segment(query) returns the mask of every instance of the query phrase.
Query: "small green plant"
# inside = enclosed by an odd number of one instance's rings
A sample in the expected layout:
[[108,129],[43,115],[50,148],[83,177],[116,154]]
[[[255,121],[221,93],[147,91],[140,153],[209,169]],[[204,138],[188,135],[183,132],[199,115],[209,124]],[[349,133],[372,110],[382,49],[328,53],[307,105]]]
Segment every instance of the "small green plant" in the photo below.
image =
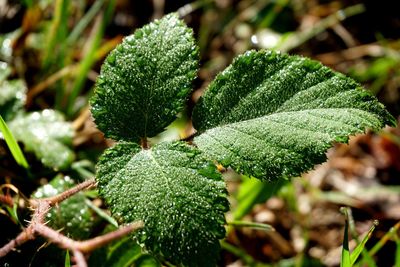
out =
[[6,63],[0,64],[0,118],[0,139],[5,139],[17,163],[25,168],[29,167],[16,141],[23,143],[26,152],[31,152],[46,166],[55,170],[66,169],[70,166],[74,159],[74,153],[71,149],[72,140],[74,132],[71,123],[65,121],[63,115],[55,110],[49,109],[33,112],[27,112],[23,109],[26,99],[26,93],[27,89],[25,84],[21,79],[8,80],[11,70]]
[[326,160],[326,151],[335,142],[347,142],[349,135],[363,133],[366,129],[377,130],[387,125],[395,125],[395,120],[377,100],[351,79],[326,67],[315,61],[298,56],[291,56],[272,51],[249,51],[237,57],[234,62],[214,79],[194,108],[192,120],[197,133],[191,142],[177,141],[149,145],[148,138],[158,134],[174,121],[178,113],[183,110],[199,65],[199,53],[191,30],[174,13],[145,26],[126,38],[106,58],[96,83],[95,92],[91,100],[91,110],[98,127],[108,137],[119,141],[115,146],[105,151],[98,164],[96,177],[101,195],[105,198],[117,220],[122,223],[144,221],[144,228],[134,234],[137,241],[158,258],[180,265],[197,266],[212,266],[218,260],[219,240],[225,236],[225,213],[229,208],[224,180],[216,167],[217,163],[233,169],[239,173],[265,181],[290,178],[301,174]]

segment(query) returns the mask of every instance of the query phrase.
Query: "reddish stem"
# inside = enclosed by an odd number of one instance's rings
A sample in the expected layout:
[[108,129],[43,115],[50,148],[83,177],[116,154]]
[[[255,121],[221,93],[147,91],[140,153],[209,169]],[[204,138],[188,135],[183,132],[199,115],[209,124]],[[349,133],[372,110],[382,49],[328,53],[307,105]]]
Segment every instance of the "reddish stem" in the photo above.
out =
[[52,197],[40,199],[31,199],[29,202],[34,210],[31,221],[26,229],[25,229],[15,238],[2,247],[0,249],[0,257],[3,257],[13,250],[17,247],[30,240],[34,239],[39,235],[44,237],[55,244],[64,249],[67,249],[73,252],[75,261],[78,267],[88,267],[84,255],[84,254],[92,251],[111,242],[112,241],[128,234],[133,231],[143,227],[143,222],[136,222],[101,236],[96,237],[92,239],[84,241],[76,241],[67,237],[46,225],[45,218],[51,207],[61,202],[75,194],[85,189],[95,186],[97,182],[93,179],[90,179],[64,192]]

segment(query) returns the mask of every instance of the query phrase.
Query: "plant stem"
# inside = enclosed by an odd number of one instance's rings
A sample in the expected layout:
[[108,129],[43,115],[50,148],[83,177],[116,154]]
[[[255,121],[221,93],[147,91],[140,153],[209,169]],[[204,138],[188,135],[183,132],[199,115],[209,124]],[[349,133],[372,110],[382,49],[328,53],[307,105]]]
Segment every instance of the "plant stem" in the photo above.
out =
[[355,4],[357,5],[350,6],[340,10],[329,16],[323,19],[322,19],[311,28],[304,31],[298,32],[291,35],[286,39],[284,43],[279,44],[275,49],[285,52],[290,51],[290,50],[299,46],[320,33],[326,30],[327,28],[332,27],[338,23],[352,16],[363,13],[365,10],[365,6],[362,4]]
[[85,259],[83,253],[78,250],[74,250],[73,252],[76,264],[79,267],[87,267],[87,264]]
[[89,179],[82,183],[81,183],[74,187],[63,192],[62,193],[52,197],[40,199],[34,199],[30,201],[31,205],[36,208],[38,202],[44,201],[48,202],[50,206],[54,206],[54,205],[63,201],[73,195],[85,189],[88,189],[96,185],[96,183],[95,179]]
[[105,245],[130,233],[138,229],[142,228],[144,224],[140,221],[127,225],[107,234],[83,241],[77,241],[69,238],[57,231],[45,225],[45,218],[51,207],[61,202],[75,194],[85,189],[87,189],[96,185],[95,179],[90,179],[62,193],[52,197],[40,199],[31,199],[29,202],[34,211],[32,217],[32,219],[27,228],[26,228],[15,238],[2,247],[0,249],[0,257],[6,256],[9,252],[13,251],[16,247],[36,238],[39,235],[47,239],[61,248],[69,250],[73,252],[76,266],[81,267],[88,267],[84,255],[84,254]]
[[141,143],[141,147],[144,149],[149,149],[149,145],[148,140],[146,137],[142,137],[144,138],[141,138],[141,142],[139,143]]
[[14,239],[9,242],[1,248],[0,249],[0,258],[5,256],[10,252],[12,251],[17,247],[23,244],[29,240],[35,239],[31,228],[27,228],[22,232]]

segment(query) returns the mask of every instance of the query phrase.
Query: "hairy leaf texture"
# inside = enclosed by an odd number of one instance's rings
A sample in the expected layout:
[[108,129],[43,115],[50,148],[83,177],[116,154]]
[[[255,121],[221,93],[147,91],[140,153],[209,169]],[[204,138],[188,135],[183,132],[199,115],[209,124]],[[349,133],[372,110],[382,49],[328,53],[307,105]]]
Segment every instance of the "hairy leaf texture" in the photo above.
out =
[[16,118],[9,123],[9,126],[16,139],[24,144],[26,150],[34,153],[39,160],[46,166],[56,169],[63,169],[68,167],[72,162],[74,158],[74,154],[70,147],[72,143],[72,138],[74,133],[71,124],[65,121],[61,114],[53,110],[42,110],[44,111],[31,113]]
[[114,215],[126,223],[140,220],[144,222],[144,229],[135,235],[139,242],[144,243],[149,251],[176,264],[182,264],[190,266],[212,266],[215,262],[219,249],[219,239],[224,237],[225,233],[224,225],[225,221],[224,214],[228,209],[227,194],[224,181],[213,163],[205,159],[202,153],[198,150],[181,142],[174,143],[161,143],[147,150],[141,150],[139,146],[133,143],[121,143],[107,150],[99,161],[97,171],[97,179],[99,183],[100,192],[108,202]]
[[379,129],[386,124],[395,124],[394,119],[376,99],[365,91],[353,80],[324,66],[318,62],[298,56],[291,56],[270,51],[250,51],[235,59],[232,65],[217,76],[198,103],[194,110],[193,119],[194,126],[201,134],[195,138],[195,144],[213,158],[226,166],[232,166],[236,171],[262,179],[296,176],[316,165],[326,160],[325,153],[334,141],[346,143],[349,135],[363,132],[367,129]]
[[109,54],[104,63],[96,83],[94,95],[91,100],[92,113],[99,128],[106,136],[117,140],[132,141],[137,141],[141,138],[154,136],[159,133],[174,120],[177,114],[181,109],[191,89],[191,82],[196,76],[199,54],[193,38],[193,33],[176,14],[170,14],[139,29],[132,35],[127,37]]

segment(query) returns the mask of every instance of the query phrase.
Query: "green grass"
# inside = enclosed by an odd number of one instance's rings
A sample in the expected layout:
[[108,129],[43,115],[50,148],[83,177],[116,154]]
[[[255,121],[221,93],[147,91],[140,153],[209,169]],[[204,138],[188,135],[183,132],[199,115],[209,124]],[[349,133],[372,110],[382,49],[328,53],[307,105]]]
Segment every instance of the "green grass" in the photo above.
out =
[[69,249],[68,251],[67,249],[65,258],[65,262],[64,266],[66,267],[70,267],[71,266],[70,261]]
[[5,138],[6,143],[10,150],[12,154],[12,155],[18,164],[28,170],[29,166],[29,165],[20,148],[12,133],[3,119],[1,115],[0,116],[0,130],[3,134],[4,140]]
[[[342,212],[345,216],[345,221],[344,238],[342,248],[341,260],[340,265],[342,267],[349,267],[354,266],[356,262],[361,256],[362,262],[371,267],[376,266],[376,264],[374,260],[365,248],[367,241],[371,238],[372,234],[376,227],[379,223],[375,220],[367,233],[360,243],[358,239],[357,233],[355,232],[354,221],[351,214],[351,209],[347,207],[340,208]],[[352,252],[350,252],[349,245],[349,235],[348,237],[349,230],[352,234],[353,238],[357,241],[357,245]],[[365,266],[364,264],[361,266]]]
[[345,223],[344,236],[343,241],[341,258],[340,265],[342,267],[350,267],[352,266],[351,263],[349,245],[348,230],[349,226],[348,215],[348,208],[343,208],[340,210],[344,213],[345,217]]

